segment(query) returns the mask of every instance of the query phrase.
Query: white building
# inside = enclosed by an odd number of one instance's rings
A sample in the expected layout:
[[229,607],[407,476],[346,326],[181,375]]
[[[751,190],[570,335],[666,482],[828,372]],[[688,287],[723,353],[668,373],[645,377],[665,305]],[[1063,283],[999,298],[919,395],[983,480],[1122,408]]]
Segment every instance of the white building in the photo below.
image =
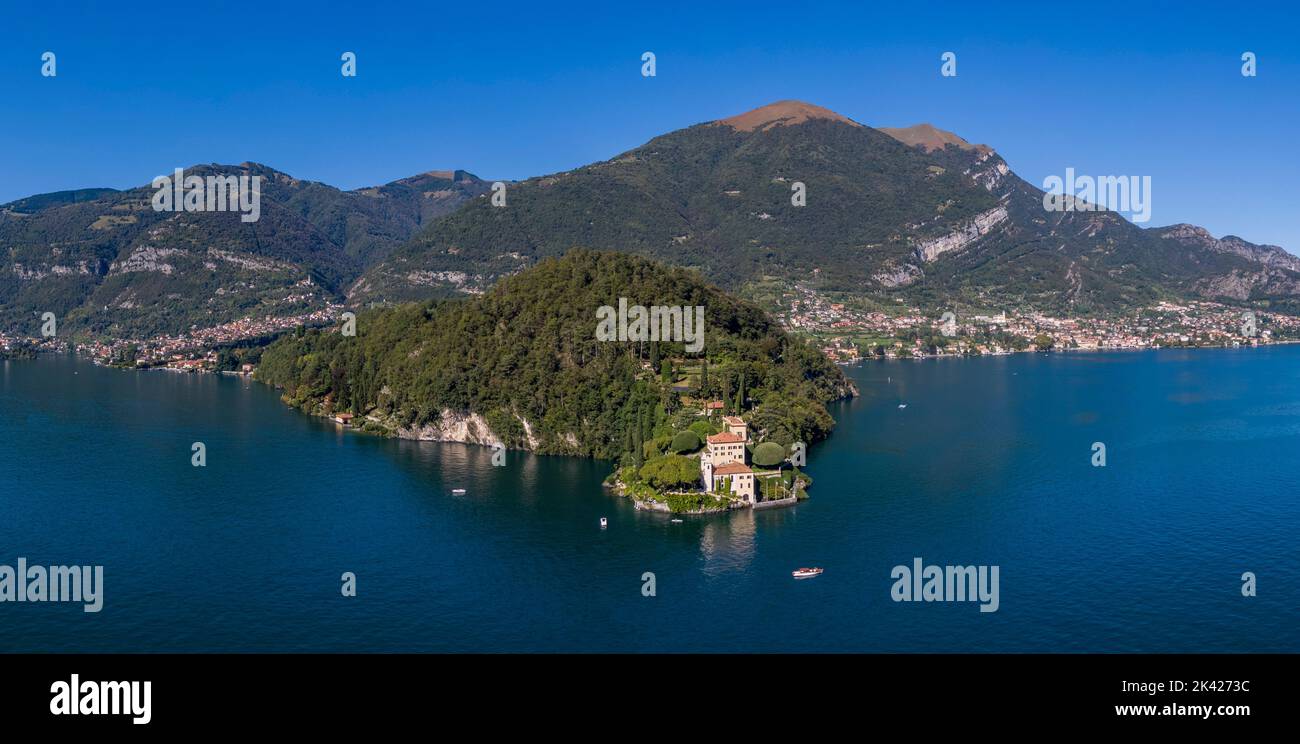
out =
[[748,426],[739,416],[723,416],[724,431],[707,437],[707,445],[701,456],[701,471],[703,486],[706,491],[713,492],[716,487],[723,486],[733,495],[752,504],[756,502],[756,491],[753,471],[746,463],[746,445],[748,441]]

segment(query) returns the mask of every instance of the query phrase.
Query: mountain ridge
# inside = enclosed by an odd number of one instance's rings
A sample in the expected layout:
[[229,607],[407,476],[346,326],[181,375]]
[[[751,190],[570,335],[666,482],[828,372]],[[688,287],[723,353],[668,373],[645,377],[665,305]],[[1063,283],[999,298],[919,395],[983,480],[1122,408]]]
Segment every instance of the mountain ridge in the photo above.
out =
[[446,180],[428,172],[379,186],[349,191],[295,177],[251,160],[238,165],[200,164],[183,169],[186,175],[261,176],[261,213],[256,223],[242,223],[237,212],[160,212],[153,209],[151,184],[125,189],[82,189],[34,196],[0,205],[0,325],[33,336],[39,312],[52,312],[74,333],[131,338],[215,325],[250,315],[287,314],[343,301],[345,287],[369,265],[416,233],[422,226],[488,190],[489,185],[466,171],[454,170]]
[[[1167,299],[1200,298],[1300,313],[1300,259],[1284,250],[1184,224],[1144,229],[1109,211],[1046,212],[1042,190],[1018,177],[996,151],[929,124],[877,129],[811,103],[785,99],[733,116],[670,131],[604,161],[507,184],[506,208],[493,207],[491,184],[465,170],[435,170],[348,191],[290,175],[258,163],[195,165],[186,173],[262,175],[265,209],[259,223],[242,225],[232,213],[157,213],[149,206],[150,187],[74,189],[26,197],[0,206],[0,329],[35,336],[38,313],[53,312],[77,334],[126,338],[182,331],[252,315],[285,314],[345,301],[352,306],[481,294],[502,278],[576,247],[629,252],[698,271],[732,292],[774,280],[858,296],[886,308],[897,301],[923,307],[1020,307],[1069,314],[1113,314]],[[793,203],[802,187],[805,204]]]
[[[505,210],[477,201],[427,226],[409,242],[366,271],[348,291],[352,302],[394,301],[481,292],[501,277],[575,246],[630,252],[697,269],[730,290],[770,275],[891,302],[894,297],[921,306],[1008,305],[1079,314],[1120,312],[1166,299],[1195,297],[1235,302],[1268,301],[1295,308],[1300,294],[1300,264],[1250,243],[1188,241],[1140,227],[1110,211],[1044,211],[1042,190],[1018,177],[995,150],[929,125],[877,130],[814,104],[785,100],[730,117],[669,132],[604,161],[511,184]],[[790,192],[798,182],[807,189],[806,207],[791,207]]]

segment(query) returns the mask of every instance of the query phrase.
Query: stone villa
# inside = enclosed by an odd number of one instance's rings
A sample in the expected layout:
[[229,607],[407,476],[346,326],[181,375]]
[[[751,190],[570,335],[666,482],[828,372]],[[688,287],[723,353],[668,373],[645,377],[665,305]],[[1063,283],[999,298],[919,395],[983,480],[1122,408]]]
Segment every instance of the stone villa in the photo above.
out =
[[701,456],[701,471],[704,490],[712,492],[719,486],[727,490],[734,496],[752,505],[757,501],[754,472],[746,463],[748,436],[748,426],[739,416],[723,416],[724,431],[708,436],[705,450]]

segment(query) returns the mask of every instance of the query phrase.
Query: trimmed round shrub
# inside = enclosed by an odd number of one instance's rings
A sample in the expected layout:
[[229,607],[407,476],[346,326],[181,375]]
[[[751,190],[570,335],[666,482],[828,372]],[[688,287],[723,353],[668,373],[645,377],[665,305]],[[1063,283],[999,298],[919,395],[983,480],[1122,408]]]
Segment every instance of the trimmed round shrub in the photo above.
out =
[[752,455],[753,463],[761,467],[772,467],[781,464],[785,459],[785,449],[780,444],[773,442],[764,442],[757,445],[754,449]]
[[720,432],[720,427],[707,420],[700,420],[692,423],[688,428],[697,434],[702,440],[706,437]]
[[702,447],[702,442],[700,436],[692,431],[689,430],[678,433],[672,440],[668,448],[673,452],[680,453],[692,452]]

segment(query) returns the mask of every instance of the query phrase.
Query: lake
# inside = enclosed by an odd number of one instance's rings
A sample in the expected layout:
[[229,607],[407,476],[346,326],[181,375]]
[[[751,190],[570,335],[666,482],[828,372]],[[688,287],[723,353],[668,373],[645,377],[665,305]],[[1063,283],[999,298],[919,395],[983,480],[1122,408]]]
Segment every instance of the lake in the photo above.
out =
[[[494,467],[487,447],[389,440],[351,432],[285,407],[274,390],[241,377],[111,370],[66,355],[0,363],[0,563],[103,565],[103,610],[87,614],[78,603],[0,603],[0,651],[66,652],[247,651],[934,651],[1155,652],[1300,651],[1300,346],[1259,349],[1040,354],[870,363],[848,369],[864,395],[830,407],[839,425],[830,439],[809,449],[810,500],[791,508],[669,520],[600,489],[611,463],[508,452],[506,467]],[[999,566],[998,611],[982,613],[974,602],[894,602],[891,571],[920,557],[926,564]],[[795,582],[790,572],[805,565],[826,568],[819,578]],[[355,573],[357,597],[341,596],[342,573]],[[195,441],[206,446],[206,468],[190,465]],[[1244,572],[1256,574],[1257,597],[1242,596]],[[1095,441],[1106,445],[1106,466],[1092,466]],[[654,573],[655,596],[642,596],[644,573]]]

